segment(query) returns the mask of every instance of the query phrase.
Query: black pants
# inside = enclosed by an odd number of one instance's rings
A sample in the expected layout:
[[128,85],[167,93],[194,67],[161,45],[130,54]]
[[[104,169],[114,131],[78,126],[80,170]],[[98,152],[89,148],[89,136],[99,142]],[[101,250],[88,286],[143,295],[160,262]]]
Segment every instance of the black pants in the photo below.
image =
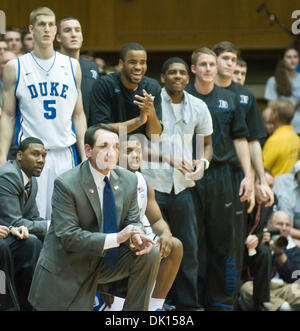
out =
[[195,188],[197,196],[198,205],[199,245],[199,271],[198,280],[199,302],[208,310],[233,310],[234,295],[236,291],[236,277],[235,264],[233,250],[234,245],[233,230],[234,222],[233,193],[231,173],[230,169],[228,165],[221,165],[207,170],[203,178],[197,182]]
[[260,305],[270,300],[270,277],[272,265],[272,259],[270,247],[265,245],[261,245],[256,248],[257,253],[253,256],[249,257],[245,250],[245,255],[243,273],[243,280],[245,281],[253,279],[253,298],[254,306],[258,307]]
[[21,310],[31,310],[32,308],[27,299],[36,263],[38,259],[40,251],[42,247],[42,243],[36,236],[30,235],[26,240],[19,240],[15,237],[11,235],[3,239],[0,239],[0,270],[4,271],[6,284],[4,294],[0,294],[0,310],[10,309],[16,305],[13,299],[13,295],[15,294],[17,302]]
[[183,256],[181,264],[172,289],[173,295],[173,302],[177,309],[183,309],[198,308],[197,273],[198,275],[198,228],[192,189],[188,188],[176,195],[173,193],[168,194],[155,191],[156,200],[164,216],[164,218],[169,224],[172,234],[181,240],[183,245]]
[[237,296],[240,287],[243,264],[246,237],[247,235],[247,204],[240,201],[239,192],[240,184],[244,176],[240,168],[232,168],[231,171],[233,190],[233,202],[235,218],[233,229],[234,243],[235,262],[236,276],[236,286],[237,290],[236,294]]

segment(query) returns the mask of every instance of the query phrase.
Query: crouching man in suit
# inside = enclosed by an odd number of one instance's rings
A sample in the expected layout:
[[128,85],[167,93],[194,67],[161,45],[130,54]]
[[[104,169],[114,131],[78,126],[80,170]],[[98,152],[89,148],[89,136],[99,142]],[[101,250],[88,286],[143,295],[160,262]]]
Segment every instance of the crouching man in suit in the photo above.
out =
[[128,288],[124,310],[147,310],[150,296],[160,263],[160,256],[158,247],[154,247],[154,242],[145,236],[141,229],[137,199],[137,177],[126,169],[116,167],[118,156],[119,138],[116,130],[105,124],[97,124],[87,129],[85,136],[85,152],[88,159],[77,167],[61,175],[55,182],[52,204],[52,222],[43,246],[35,272],[29,296],[29,300],[36,310],[92,310],[98,284],[102,284],[123,279],[128,277]]

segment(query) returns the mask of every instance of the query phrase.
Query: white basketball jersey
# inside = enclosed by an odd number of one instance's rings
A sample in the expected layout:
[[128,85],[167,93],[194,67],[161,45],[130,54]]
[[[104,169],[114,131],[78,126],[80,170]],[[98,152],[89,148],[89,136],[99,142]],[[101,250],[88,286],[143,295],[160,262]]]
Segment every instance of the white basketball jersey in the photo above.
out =
[[76,141],[76,137],[72,125],[72,115],[78,96],[78,92],[75,77],[78,61],[64,55],[58,52],[54,51],[53,63],[49,69],[43,68],[41,64],[42,59],[36,58],[31,52],[24,55],[15,60],[16,65],[17,81],[15,93],[17,100],[17,116],[16,120],[17,132],[17,144],[24,139],[30,136],[40,138],[44,143],[46,149],[64,148],[73,145]]
[[137,196],[138,204],[140,211],[140,219],[144,226],[146,227],[150,227],[150,224],[145,214],[146,209],[148,200],[148,185],[144,175],[137,171],[135,173],[138,179],[137,192]]

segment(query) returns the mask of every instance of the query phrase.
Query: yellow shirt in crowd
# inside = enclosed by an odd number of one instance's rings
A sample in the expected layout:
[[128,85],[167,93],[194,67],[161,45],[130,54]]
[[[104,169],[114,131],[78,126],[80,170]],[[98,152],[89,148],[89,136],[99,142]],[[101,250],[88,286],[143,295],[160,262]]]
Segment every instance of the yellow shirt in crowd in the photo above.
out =
[[288,173],[292,173],[292,168],[298,159],[298,155],[300,147],[300,139],[298,135],[294,132],[293,127],[289,125],[285,125],[280,127],[276,129],[272,135],[268,138],[263,148],[264,167],[272,171],[274,178],[282,174]]

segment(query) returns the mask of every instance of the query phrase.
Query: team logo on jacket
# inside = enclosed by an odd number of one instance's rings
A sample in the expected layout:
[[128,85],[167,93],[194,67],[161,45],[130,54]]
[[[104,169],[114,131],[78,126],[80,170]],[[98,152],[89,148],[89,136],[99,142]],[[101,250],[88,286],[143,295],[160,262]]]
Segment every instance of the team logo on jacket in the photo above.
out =
[[219,108],[228,109],[228,102],[225,100],[218,100],[219,102]]
[[240,95],[240,103],[243,104],[248,104],[249,100],[249,96],[245,95]]
[[90,70],[91,74],[92,74],[92,78],[96,80],[98,76],[98,73],[94,70]]

